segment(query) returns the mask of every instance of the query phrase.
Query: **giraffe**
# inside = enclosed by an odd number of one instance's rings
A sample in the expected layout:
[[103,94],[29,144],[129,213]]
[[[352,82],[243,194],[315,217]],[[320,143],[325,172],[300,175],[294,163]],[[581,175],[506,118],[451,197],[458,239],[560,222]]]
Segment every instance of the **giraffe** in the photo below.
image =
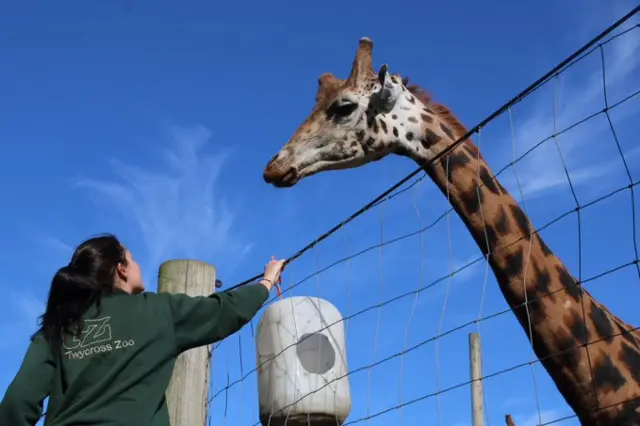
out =
[[437,161],[431,160],[468,131],[447,106],[437,102],[420,87],[408,84],[408,79],[389,72],[386,63],[376,72],[372,67],[373,42],[364,36],[359,43],[348,79],[342,80],[328,72],[319,76],[315,106],[290,139],[268,163],[263,172],[265,182],[277,188],[290,188],[306,177],[326,171],[359,167],[392,154],[408,157],[420,165],[448,199],[488,261],[506,301],[527,335],[538,358],[583,425],[640,425],[640,333],[614,315],[582,287],[534,229],[528,217],[515,200],[496,178],[474,143],[468,139]]

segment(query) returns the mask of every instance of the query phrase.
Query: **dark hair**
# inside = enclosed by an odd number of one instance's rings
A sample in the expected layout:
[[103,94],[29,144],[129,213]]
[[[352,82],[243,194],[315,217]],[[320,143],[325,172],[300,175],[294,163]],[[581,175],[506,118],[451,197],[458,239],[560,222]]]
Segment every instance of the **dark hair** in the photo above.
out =
[[77,247],[69,264],[59,269],[52,280],[45,312],[40,318],[40,328],[38,332],[42,332],[44,337],[52,346],[54,350],[58,350],[66,334],[71,334],[79,337],[82,331],[83,325],[82,315],[95,303],[99,309],[103,295],[113,294],[116,266],[121,263],[126,263],[126,250],[115,236],[110,234],[105,234],[86,240]]

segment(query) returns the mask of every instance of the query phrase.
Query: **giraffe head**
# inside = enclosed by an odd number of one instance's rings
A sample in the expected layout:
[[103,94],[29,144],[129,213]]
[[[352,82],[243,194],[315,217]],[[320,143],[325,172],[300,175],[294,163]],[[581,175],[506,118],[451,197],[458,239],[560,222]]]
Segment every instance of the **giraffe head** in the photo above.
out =
[[369,162],[378,160],[390,153],[406,154],[416,150],[417,139],[424,131],[424,120],[433,121],[423,103],[406,88],[402,78],[398,74],[390,75],[387,65],[382,65],[377,72],[372,69],[372,54],[373,44],[369,38],[361,38],[349,77],[344,81],[327,72],[319,77],[315,105],[311,113],[298,128],[288,142],[269,162],[264,171],[264,181],[277,187],[291,187],[304,178],[323,171],[357,167]]

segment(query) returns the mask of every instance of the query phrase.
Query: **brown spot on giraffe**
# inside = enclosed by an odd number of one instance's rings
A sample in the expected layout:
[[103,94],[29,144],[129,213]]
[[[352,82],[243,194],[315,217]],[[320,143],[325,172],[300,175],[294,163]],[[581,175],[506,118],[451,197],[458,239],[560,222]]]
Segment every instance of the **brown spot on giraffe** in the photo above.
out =
[[459,150],[457,150],[446,156],[441,159],[441,164],[444,169],[448,171],[448,179],[450,183],[454,183],[454,174],[458,173],[458,170],[465,168],[469,164],[470,160],[467,154]]
[[486,237],[485,241],[480,247],[485,256],[489,254],[492,247],[496,247],[499,241],[499,237],[495,226],[487,226],[485,229]]
[[581,301],[581,297],[583,296],[583,292],[579,284],[575,278],[573,278],[565,268],[558,263],[555,268],[557,275],[559,284],[566,290],[567,294],[571,296],[574,301],[578,303]]
[[509,207],[513,219],[520,232],[527,242],[531,236],[531,226],[529,221],[526,215],[522,209],[518,205],[511,204]]
[[[524,267],[525,259],[524,252],[525,248],[521,246],[517,246],[514,250],[510,251],[505,257],[504,266],[501,267],[500,272],[506,280],[517,280],[522,272]],[[524,303],[524,298],[514,299],[514,305]]]
[[454,137],[453,131],[446,125],[442,123],[440,123],[440,127],[443,132],[449,137],[449,139],[453,140],[457,139]]
[[500,206],[496,208],[496,219],[495,228],[496,232],[500,235],[504,235],[510,232],[510,223],[507,216],[504,206]]
[[385,119],[381,119],[379,124],[384,133],[386,134],[388,133],[388,129],[387,124],[384,120]]
[[477,159],[481,156],[481,155],[478,149],[475,145],[471,144],[464,144],[463,146],[464,148],[472,158]]
[[593,361],[593,377],[595,387],[605,392],[619,391],[627,382],[626,378],[621,373],[618,366],[616,366],[611,358],[607,357],[599,357]]
[[622,350],[620,354],[619,359],[627,368],[628,370],[632,372],[633,380],[640,383],[640,356],[637,349],[626,343],[622,343]]
[[565,324],[570,331],[573,338],[577,343],[581,345],[585,345],[591,340],[589,330],[585,327],[584,318],[580,315],[575,312],[569,312],[564,315],[563,320]]
[[[361,40],[349,77],[345,80],[325,77],[318,90],[315,107],[278,155],[264,168],[265,181],[279,187],[292,187],[301,179],[324,171],[357,167],[381,159],[387,151],[405,155],[418,163],[444,195],[448,196],[452,206],[483,253],[488,253],[487,261],[496,278],[501,292],[524,331],[540,361],[583,425],[640,425],[640,348],[638,331],[615,316],[592,296],[571,274],[558,256],[547,246],[517,202],[495,177],[474,143],[468,138],[458,148],[438,161],[432,161],[456,140],[465,136],[468,131],[447,106],[437,102],[423,89],[396,75],[380,77],[397,86],[388,112],[394,121],[391,141],[367,127],[360,129],[360,120],[327,120],[326,109],[344,93],[359,97],[352,114],[366,115],[365,108],[374,93],[366,92],[380,76],[372,68],[372,42]],[[355,135],[362,129],[380,145],[388,144],[383,153],[358,152],[354,158],[329,161],[331,146],[346,133]],[[307,164],[308,158],[317,159],[315,164]],[[413,103],[406,97],[407,92],[415,99]],[[419,117],[417,123],[407,117]],[[410,141],[406,136],[409,131],[413,137]],[[426,114],[430,119],[425,120],[421,114]]]
[[633,329],[627,329],[620,323],[615,323],[616,329],[616,334],[619,334],[625,339],[626,343],[632,345],[635,349],[640,349],[640,341],[636,340],[634,333],[636,331]]
[[420,116],[423,122],[428,123],[433,123],[433,118],[430,116],[424,113],[421,113]]
[[[490,174],[486,167],[479,167],[479,176],[482,184],[492,193],[499,196],[502,192],[496,184],[494,178]],[[477,158],[477,156],[473,156],[473,158]]]
[[606,314],[592,299],[589,305],[589,309],[591,317],[591,321],[593,322],[596,334],[599,338],[604,340],[610,343],[613,341],[613,336],[615,335],[613,327],[608,318]]
[[541,237],[538,231],[535,235],[535,240],[539,247],[540,247],[542,252],[545,257],[548,256],[553,255],[552,251],[549,248]]
[[442,140],[441,136],[440,136],[430,129],[426,129],[425,134],[421,141],[422,146],[426,149],[428,149],[436,145]]

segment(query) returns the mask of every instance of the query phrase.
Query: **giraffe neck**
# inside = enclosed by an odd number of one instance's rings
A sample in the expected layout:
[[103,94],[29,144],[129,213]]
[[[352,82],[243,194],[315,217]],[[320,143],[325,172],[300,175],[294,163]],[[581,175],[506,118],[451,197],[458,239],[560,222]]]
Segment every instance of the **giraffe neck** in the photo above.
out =
[[[633,329],[612,314],[576,282],[562,262],[543,241],[517,202],[497,180],[474,144],[468,140],[433,164],[429,159],[460,137],[446,122],[432,116],[433,120],[425,119],[419,134],[414,126],[410,140],[403,139],[397,152],[409,156],[422,166],[451,204],[488,260],[504,297],[530,340],[536,354],[566,400],[584,424],[607,420],[621,425],[626,418],[640,421],[640,401],[632,406],[620,404],[632,397],[640,397],[640,333],[622,331]],[[612,407],[595,413],[598,407]]]

